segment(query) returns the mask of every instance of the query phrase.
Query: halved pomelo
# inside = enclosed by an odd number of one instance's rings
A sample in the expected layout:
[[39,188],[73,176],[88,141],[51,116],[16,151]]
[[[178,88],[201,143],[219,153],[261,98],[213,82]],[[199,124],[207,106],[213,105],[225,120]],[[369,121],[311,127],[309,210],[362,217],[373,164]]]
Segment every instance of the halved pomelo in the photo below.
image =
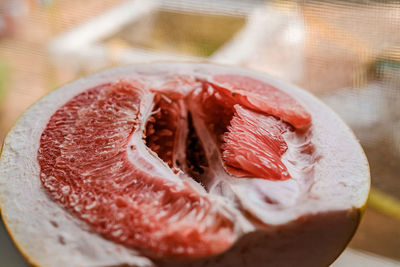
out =
[[311,95],[297,88],[267,76],[241,69],[203,64],[158,63],[109,69],[68,84],[46,96],[24,113],[6,138],[0,163],[0,196],[3,218],[16,244],[29,261],[40,266],[322,266],[330,264],[342,251],[356,230],[369,189],[369,169],[364,153],[350,129],[327,107]]

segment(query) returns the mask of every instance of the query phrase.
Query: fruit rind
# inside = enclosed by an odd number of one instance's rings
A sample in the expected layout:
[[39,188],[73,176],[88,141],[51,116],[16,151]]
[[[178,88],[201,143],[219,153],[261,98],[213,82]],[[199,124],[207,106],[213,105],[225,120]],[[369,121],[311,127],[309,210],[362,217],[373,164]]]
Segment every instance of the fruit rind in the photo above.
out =
[[[21,117],[4,142],[2,157],[0,161],[0,202],[2,206],[2,214],[5,219],[5,223],[17,246],[33,262],[41,266],[54,265],[60,266],[70,264],[94,265],[100,263],[115,264],[128,263],[140,266],[153,266],[153,262],[133,249],[129,249],[115,244],[89,231],[86,225],[61,208],[55,203],[51,202],[41,188],[38,177],[38,165],[31,159],[36,159],[38,136],[43,130],[47,120],[62,104],[73,96],[85,89],[116,79],[129,77],[140,78],[141,73],[150,72],[156,74],[167,69],[174,69],[179,72],[187,72],[190,68],[192,72],[201,73],[206,76],[214,72],[222,72],[237,73],[250,76],[266,82],[293,95],[314,116],[321,109],[326,110],[325,106],[309,94],[292,86],[267,76],[262,75],[236,68],[220,67],[202,64],[160,63],[156,64],[116,68],[98,73],[65,86],[51,93],[47,97],[43,98]],[[342,135],[352,139],[350,145],[353,151],[352,159],[357,159],[353,172],[354,176],[341,177],[345,181],[349,181],[353,177],[359,182],[350,184],[351,188],[361,188],[358,192],[354,191],[355,197],[334,205],[318,207],[297,207],[292,209],[293,213],[272,219],[268,222],[272,227],[281,226],[302,216],[308,216],[312,218],[327,210],[332,213],[358,210],[362,208],[367,198],[369,187],[369,173],[366,159],[361,149],[350,131],[331,110],[327,110],[328,116],[343,131]],[[60,235],[65,235],[71,238],[71,246],[66,249],[64,245],[57,244]],[[85,242],[95,246],[90,258],[88,251],[81,245]],[[58,227],[54,230],[49,222],[53,218],[62,218],[62,222],[58,222]],[[317,196],[323,198],[319,193],[326,193],[323,189],[329,187],[329,183],[316,190]],[[11,183],[10,176],[14,179],[20,178],[17,174],[22,175],[27,180]],[[83,238],[76,238],[70,234],[80,232]],[[17,168],[18,164],[27,167],[22,171]],[[354,223],[349,223],[348,227],[355,231]],[[59,256],[66,251],[65,259]],[[355,225],[359,224],[359,216],[357,216]],[[365,166],[359,166],[361,161]],[[327,173],[331,176],[337,178],[331,173]],[[33,145],[26,147],[26,143]],[[341,253],[336,250],[335,255]],[[17,194],[24,195],[18,198]],[[43,246],[35,242],[45,244]]]

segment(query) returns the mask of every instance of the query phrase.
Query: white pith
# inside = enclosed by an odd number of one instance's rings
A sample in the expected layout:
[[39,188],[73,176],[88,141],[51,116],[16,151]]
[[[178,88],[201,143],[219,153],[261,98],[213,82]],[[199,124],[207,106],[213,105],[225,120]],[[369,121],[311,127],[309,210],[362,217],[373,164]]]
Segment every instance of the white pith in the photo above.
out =
[[[238,234],[252,231],[257,227],[246,220],[230,200],[237,198],[244,209],[255,215],[266,224],[273,225],[285,224],[304,215],[322,212],[347,210],[360,207],[365,203],[369,189],[369,175],[368,164],[360,146],[351,131],[334,113],[318,100],[302,90],[267,76],[240,69],[201,64],[158,63],[157,64],[120,67],[97,73],[64,86],[43,98],[24,113],[6,139],[0,163],[0,202],[4,219],[10,231],[20,247],[33,262],[39,262],[45,266],[63,265],[68,266],[102,266],[126,263],[133,263],[139,266],[152,266],[153,262],[133,249],[118,245],[90,231],[88,226],[50,199],[41,185],[37,157],[40,137],[51,115],[74,96],[85,90],[101,84],[119,80],[142,79],[146,75],[150,81],[169,74],[188,74],[207,79],[216,74],[238,74],[250,76],[270,84],[288,93],[300,103],[312,116],[312,141],[321,157],[314,165],[312,182],[305,177],[294,173],[297,169],[290,167],[289,160],[298,156],[291,145],[282,158],[294,178],[286,181],[271,181],[263,179],[235,179],[225,173],[218,154],[218,148],[211,142],[212,138],[200,137],[209,159],[214,157],[212,169],[215,176],[215,186],[211,186],[208,194],[205,190],[192,182],[194,188],[202,194],[207,194],[216,205],[238,221]],[[146,158],[149,162],[154,162],[154,157],[143,142],[141,130],[132,135],[130,142],[138,148],[135,152],[127,151],[131,161],[136,157]],[[177,183],[190,179],[181,173],[175,174],[160,160],[157,169],[160,175]],[[259,200],[262,194],[276,200],[277,204],[269,204]],[[149,106],[142,115],[145,119],[150,115],[152,98],[143,104]],[[205,128],[201,121],[194,118],[194,124],[197,129]],[[222,187],[217,181],[224,181]],[[65,242],[57,242],[61,237]]]

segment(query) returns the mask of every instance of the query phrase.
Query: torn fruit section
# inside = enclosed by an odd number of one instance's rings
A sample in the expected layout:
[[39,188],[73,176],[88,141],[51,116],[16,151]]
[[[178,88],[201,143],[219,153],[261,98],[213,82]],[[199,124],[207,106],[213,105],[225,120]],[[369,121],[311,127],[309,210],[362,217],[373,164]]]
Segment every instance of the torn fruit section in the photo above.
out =
[[[136,82],[121,81],[103,85],[84,91],[70,100],[54,113],[42,134],[38,156],[42,183],[52,197],[105,237],[125,245],[135,247],[154,257],[195,258],[221,253],[231,247],[241,230],[236,220],[242,211],[226,204],[232,199],[221,201],[226,195],[211,196],[210,187],[221,177],[232,179],[263,179],[277,182],[290,179],[291,175],[282,160],[283,155],[292,148],[284,136],[302,135],[296,131],[306,132],[311,124],[311,117],[300,104],[284,92],[259,81],[242,76],[221,75],[207,79],[201,79],[175,76],[157,89],[150,90]],[[312,148],[296,153],[313,154]],[[151,99],[151,106],[145,106],[145,100]],[[144,109],[149,109],[148,116],[143,116]],[[216,166],[222,166],[223,172],[215,170]],[[203,189],[199,190],[193,183],[200,184]],[[129,157],[127,150],[131,153],[135,157]],[[276,203],[269,200],[268,205]],[[140,150],[141,145],[147,149]]]
[[262,114],[246,109],[239,105],[234,105],[235,113],[228,127],[228,131],[224,135],[224,143],[222,146],[222,157],[226,165],[226,169],[232,174],[238,177],[252,177],[263,178],[273,180],[283,180],[291,178],[287,169],[281,160],[281,156],[287,151],[287,145],[283,137],[283,133],[290,130],[290,126],[272,116]]

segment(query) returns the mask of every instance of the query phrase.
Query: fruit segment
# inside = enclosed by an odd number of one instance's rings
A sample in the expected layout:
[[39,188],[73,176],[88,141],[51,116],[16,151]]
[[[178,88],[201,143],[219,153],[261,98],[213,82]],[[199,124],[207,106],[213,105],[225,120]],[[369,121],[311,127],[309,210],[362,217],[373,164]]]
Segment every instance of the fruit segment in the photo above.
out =
[[[89,224],[94,230],[108,238],[123,244],[143,249],[151,255],[178,257],[198,257],[221,252],[229,247],[233,240],[233,223],[225,216],[211,205],[210,201],[187,185],[171,182],[150,172],[146,172],[139,168],[139,162],[130,162],[126,151],[138,149],[132,145],[128,147],[129,137],[141,127],[139,113],[144,95],[149,94],[125,82],[119,82],[114,84],[106,84],[79,94],[58,110],[51,118],[41,137],[38,159],[41,169],[40,177],[44,186],[53,198]],[[145,161],[144,157],[138,157],[137,161]],[[170,145],[161,149],[171,149]],[[159,134],[163,135],[162,128]],[[209,224],[210,219],[213,223]]]
[[234,105],[235,113],[224,136],[224,140],[222,157],[229,172],[237,177],[255,177],[273,180],[283,180],[291,178],[287,169],[281,160],[281,156],[287,151],[287,145],[282,134],[289,130],[290,126],[272,116],[265,115],[248,110],[239,105]]
[[146,137],[146,145],[153,151],[165,162],[172,168],[176,166],[176,152],[178,143],[180,129],[182,125],[181,119],[182,101],[173,101],[165,94],[156,94],[153,101],[153,112],[149,119],[147,120],[146,129],[144,133]]
[[262,111],[266,113],[277,117],[289,123],[298,129],[307,129],[311,124],[311,116],[296,100],[286,93],[270,85],[249,77],[238,75],[228,75],[218,75],[213,77],[214,84],[221,88],[221,92],[225,93],[225,97],[236,99],[246,106],[250,108]]

